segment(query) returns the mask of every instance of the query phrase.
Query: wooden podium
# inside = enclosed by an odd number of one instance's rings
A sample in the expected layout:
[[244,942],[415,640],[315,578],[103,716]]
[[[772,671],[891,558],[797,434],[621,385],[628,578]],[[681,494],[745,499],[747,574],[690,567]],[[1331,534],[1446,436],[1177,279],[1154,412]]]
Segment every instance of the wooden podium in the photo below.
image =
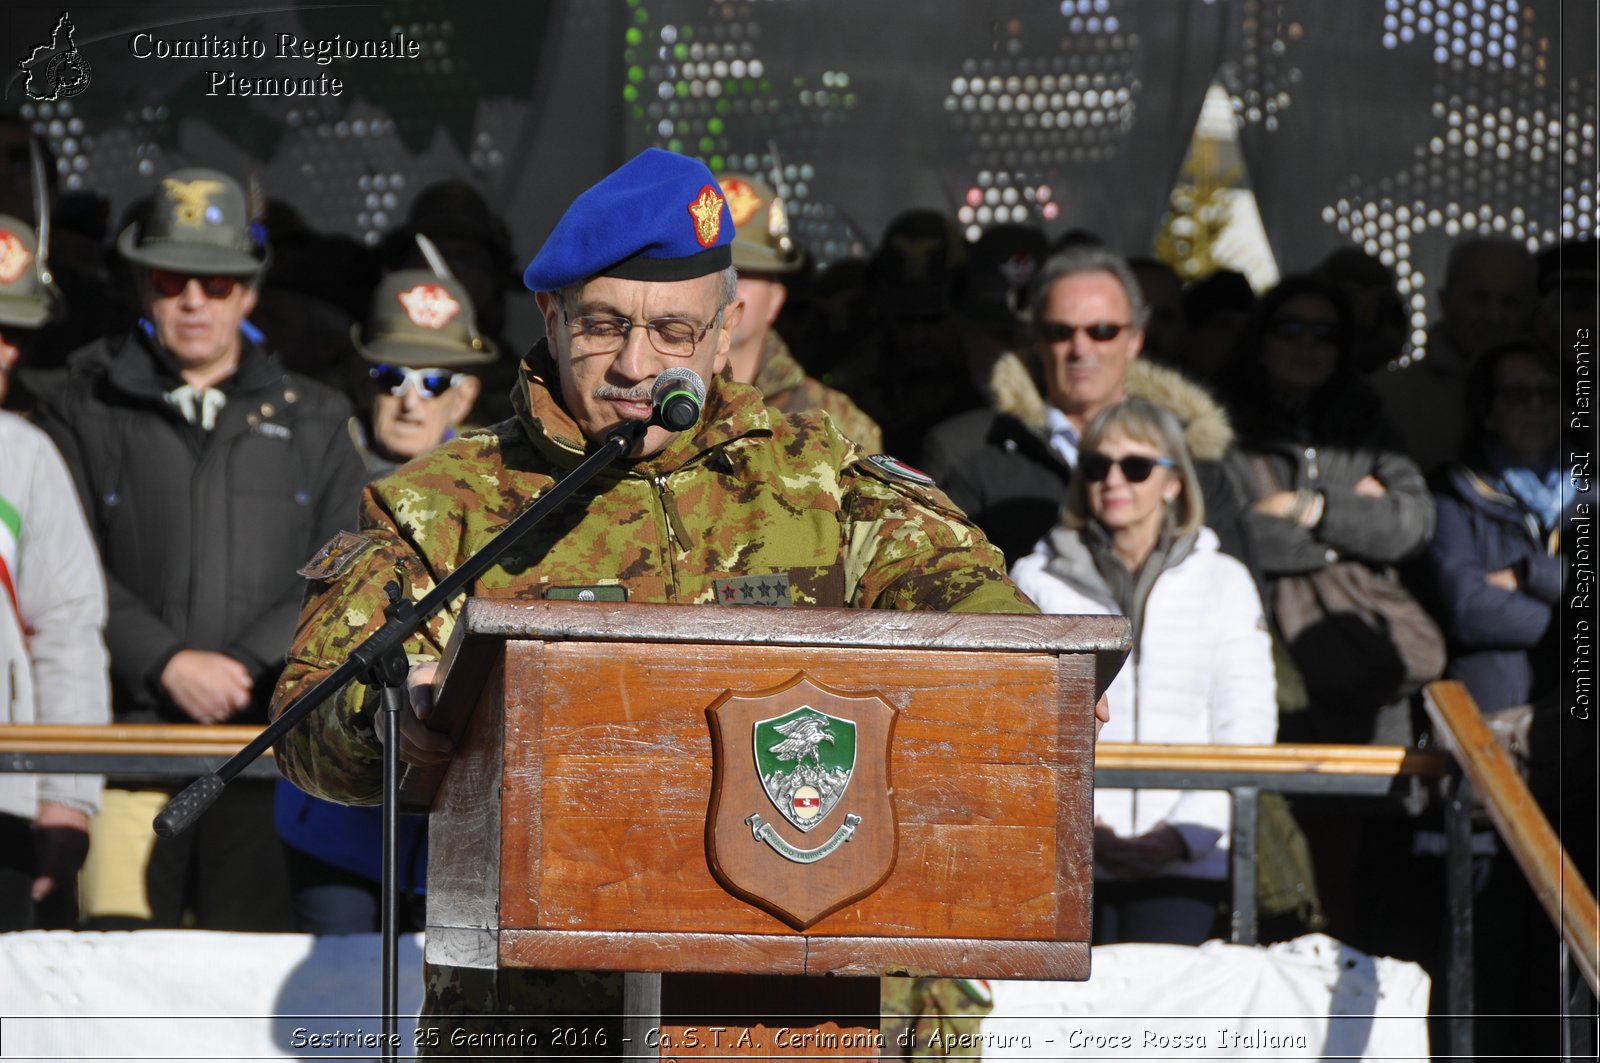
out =
[[703,1014],[760,1013],[707,997],[702,975],[860,976],[824,980],[871,987],[856,999],[875,1016],[880,974],[926,974],[982,978],[1085,979],[1089,974],[1094,703],[1121,665],[1130,635],[1121,617],[1020,616],[473,599],[466,603],[447,650],[433,726],[455,736],[457,753],[446,768],[408,771],[401,785],[406,806],[431,809],[426,958],[440,965],[661,972],[664,1013],[696,998]]

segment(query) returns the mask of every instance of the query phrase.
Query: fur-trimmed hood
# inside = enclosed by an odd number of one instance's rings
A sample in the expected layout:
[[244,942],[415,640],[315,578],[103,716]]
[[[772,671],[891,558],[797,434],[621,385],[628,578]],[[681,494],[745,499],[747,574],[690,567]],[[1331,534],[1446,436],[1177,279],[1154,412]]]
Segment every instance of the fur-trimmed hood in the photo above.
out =
[[[1183,426],[1186,442],[1194,459],[1218,461],[1233,443],[1235,435],[1225,409],[1207,390],[1176,371],[1140,358],[1130,363],[1126,381],[1126,394],[1145,399],[1171,411]],[[1047,432],[1046,401],[1031,370],[1018,354],[1008,351],[997,360],[988,381],[993,405],[1001,412],[1016,418],[1041,434]]]

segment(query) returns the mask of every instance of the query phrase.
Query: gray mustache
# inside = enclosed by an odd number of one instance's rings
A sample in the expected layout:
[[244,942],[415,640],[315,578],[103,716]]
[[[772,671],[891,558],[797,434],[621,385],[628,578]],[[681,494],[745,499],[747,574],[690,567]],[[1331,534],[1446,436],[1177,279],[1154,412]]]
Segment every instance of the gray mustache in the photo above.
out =
[[625,389],[614,385],[600,384],[595,389],[593,393],[595,398],[605,400],[642,401],[649,401],[652,393],[648,387],[640,385]]

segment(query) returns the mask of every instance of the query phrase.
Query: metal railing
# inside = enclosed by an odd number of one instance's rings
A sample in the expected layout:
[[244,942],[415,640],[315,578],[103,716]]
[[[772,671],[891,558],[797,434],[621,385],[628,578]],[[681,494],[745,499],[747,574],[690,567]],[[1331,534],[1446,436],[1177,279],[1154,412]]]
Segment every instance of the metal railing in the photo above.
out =
[[[1256,943],[1256,832],[1259,796],[1262,792],[1377,797],[1396,795],[1411,777],[1438,780],[1450,775],[1450,759],[1440,754],[1393,747],[1305,745],[1211,746],[1100,743],[1095,756],[1095,784],[1109,787],[1228,790],[1233,804],[1232,855],[1232,941],[1245,944]],[[96,727],[0,724],[0,772],[55,773],[78,772],[183,779],[204,775],[260,734],[257,727],[125,724]],[[261,779],[277,776],[269,755],[253,763],[243,774]]]
[[[1600,996],[1600,907],[1503,745],[1490,729],[1466,688],[1456,681],[1438,681],[1424,691],[1424,704],[1436,735],[1460,767],[1452,801],[1468,806],[1475,795],[1559,934],[1563,950],[1562,975],[1566,984],[1569,965],[1576,968],[1582,979],[1563,986],[1562,999],[1568,1015],[1563,1025],[1564,1058],[1593,1058],[1592,1009],[1580,1006],[1585,984],[1591,1001]],[[1452,940],[1451,962],[1471,961],[1470,921],[1464,940]],[[1470,1040],[1459,1053],[1471,1054]]]
[[1230,841],[1232,908],[1231,941],[1241,944],[1255,944],[1257,937],[1256,865],[1259,798],[1262,792],[1368,797],[1398,797],[1414,778],[1439,781],[1451,775],[1450,759],[1442,754],[1397,747],[1321,745],[1213,746],[1102,743],[1096,749],[1095,785],[1118,788],[1215,789],[1228,791],[1233,802]]

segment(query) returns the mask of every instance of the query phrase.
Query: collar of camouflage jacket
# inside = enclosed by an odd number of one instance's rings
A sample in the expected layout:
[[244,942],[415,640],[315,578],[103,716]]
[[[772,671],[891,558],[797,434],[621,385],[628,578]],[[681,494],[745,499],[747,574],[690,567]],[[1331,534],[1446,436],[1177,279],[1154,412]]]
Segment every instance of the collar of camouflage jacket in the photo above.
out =
[[764,345],[762,359],[755,383],[756,387],[769,401],[803,384],[806,379],[806,373],[775,329],[769,329]]
[[[674,471],[721,447],[752,436],[770,437],[778,412],[768,408],[755,388],[733,382],[727,374],[717,374],[708,381],[707,395],[701,419],[693,430],[677,434],[662,451],[644,460],[621,465],[624,473],[649,477]],[[558,368],[546,341],[541,341],[525,356],[519,386],[513,390],[512,401],[516,416],[532,442],[556,464],[569,468],[578,464],[590,449],[577,425],[560,402]]]

